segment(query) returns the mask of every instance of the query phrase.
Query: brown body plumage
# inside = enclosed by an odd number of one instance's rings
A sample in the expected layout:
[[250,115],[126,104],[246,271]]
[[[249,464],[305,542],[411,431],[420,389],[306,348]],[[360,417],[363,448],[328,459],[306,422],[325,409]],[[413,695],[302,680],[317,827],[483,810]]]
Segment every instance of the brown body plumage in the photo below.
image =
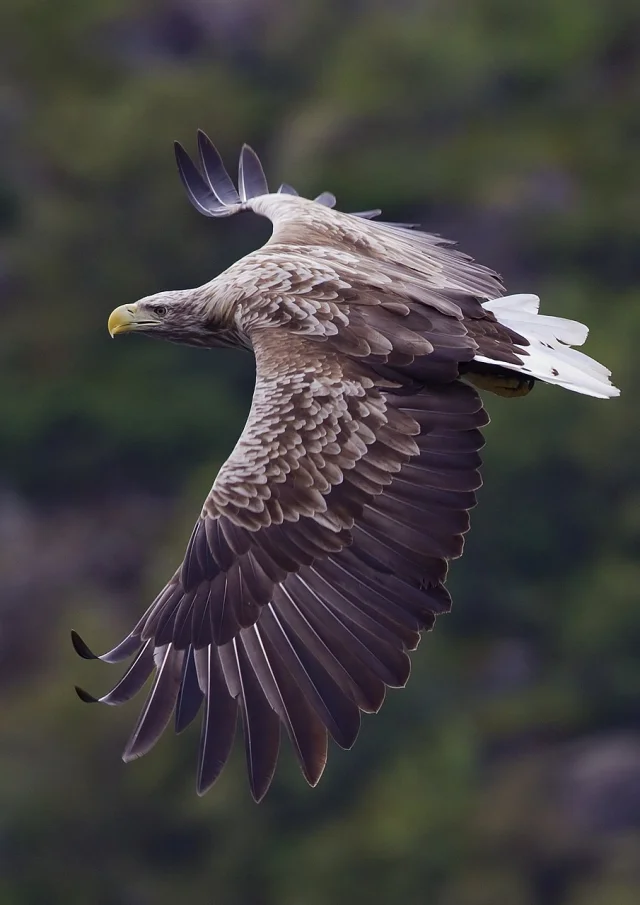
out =
[[[242,150],[239,197],[209,141],[199,137],[204,179],[179,148],[179,169],[194,205],[208,216],[224,216],[247,207],[274,220],[272,240],[204,286],[184,292],[162,293],[116,310],[109,321],[112,334],[134,330],[193,345],[235,345],[253,350],[256,358],[256,386],[249,418],[235,449],[218,474],[191,537],[183,563],[130,635],[103,659],[112,662],[135,654],[134,662],[118,686],[101,700],[114,705],[132,697],[155,671],[151,692],[125,752],[126,760],[143,754],[155,743],[175,710],[177,730],[184,728],[204,705],[197,788],[203,793],[217,777],[230,751],[239,709],[243,725],[251,790],[257,800],[265,794],[275,770],[281,724],[289,735],[307,780],[315,785],[325,766],[328,734],[343,748],[355,742],[361,713],[379,710],[388,686],[404,686],[409,674],[409,652],[451,602],[444,586],[448,561],[460,555],[479,481],[481,429],[488,421],[477,392],[463,377],[497,381],[497,389],[531,383],[538,372],[527,364],[531,343],[482,304],[504,293],[496,275],[456,252],[433,236],[368,220],[377,211],[355,216],[332,211],[328,193],[313,202],[296,196],[288,186],[269,195],[259,163],[249,148]],[[94,656],[76,635],[75,646],[83,656]]]

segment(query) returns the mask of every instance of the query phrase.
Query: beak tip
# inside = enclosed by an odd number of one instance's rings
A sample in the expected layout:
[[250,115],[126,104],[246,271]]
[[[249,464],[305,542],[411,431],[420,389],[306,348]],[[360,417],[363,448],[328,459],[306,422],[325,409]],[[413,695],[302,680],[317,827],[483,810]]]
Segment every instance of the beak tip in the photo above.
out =
[[130,306],[121,306],[113,311],[109,317],[107,327],[110,336],[113,340],[117,334],[126,332],[132,329],[135,317],[135,310]]

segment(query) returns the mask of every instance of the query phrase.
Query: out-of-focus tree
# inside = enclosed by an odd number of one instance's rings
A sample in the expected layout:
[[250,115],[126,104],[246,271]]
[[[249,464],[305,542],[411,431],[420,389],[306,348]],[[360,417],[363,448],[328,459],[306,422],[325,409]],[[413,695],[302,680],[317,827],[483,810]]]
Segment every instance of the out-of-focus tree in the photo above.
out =
[[[4,141],[0,186],[0,460],[6,497],[0,509],[2,740],[0,755],[0,902],[15,905],[112,905],[209,901],[222,905],[303,905],[404,902],[455,905],[632,905],[640,889],[639,731],[640,647],[640,413],[634,397],[638,382],[640,199],[640,15],[634,0],[460,0],[456,2],[189,0],[4,1],[0,10],[0,127]],[[382,205],[389,218],[418,220],[504,273],[512,290],[539,291],[546,310],[590,323],[589,352],[612,367],[623,397],[607,404],[542,387],[520,402],[489,399],[485,480],[464,560],[452,572],[456,608],[420,646],[408,689],[390,696],[349,754],[333,750],[322,784],[310,792],[286,756],[267,800],[258,809],[249,801],[240,749],[215,789],[200,801],[193,792],[195,737],[164,741],[150,757],[125,768],[117,754],[136,713],[81,709],[70,686],[100,682],[95,667],[74,660],[65,636],[71,623],[105,646],[133,619],[180,555],[201,497],[241,428],[253,383],[250,361],[239,354],[207,353],[133,340],[110,344],[104,324],[111,307],[149,292],[203,282],[266,238],[267,226],[244,216],[217,223],[198,217],[184,199],[171,159],[171,140],[192,143],[197,126],[207,129],[229,160],[247,140],[263,154],[271,180],[285,179],[308,193],[331,188],[345,210]]]

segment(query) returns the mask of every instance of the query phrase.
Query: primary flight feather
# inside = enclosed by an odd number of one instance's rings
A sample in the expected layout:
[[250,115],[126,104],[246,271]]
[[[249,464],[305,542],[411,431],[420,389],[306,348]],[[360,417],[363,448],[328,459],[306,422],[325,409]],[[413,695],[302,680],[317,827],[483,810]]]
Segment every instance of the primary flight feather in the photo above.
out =
[[[308,783],[317,784],[326,763],[328,735],[346,749],[356,741],[361,713],[379,710],[387,687],[404,686],[410,673],[409,653],[451,603],[444,585],[449,560],[460,556],[480,480],[481,428],[488,422],[476,386],[507,396],[525,395],[537,379],[602,399],[619,394],[604,367],[570,346],[583,344],[588,330],[576,322],[538,314],[539,299],[531,295],[507,296],[497,275],[411,225],[374,222],[379,210],[350,214],[336,212],[330,192],[307,201],[286,184],[271,194],[258,158],[247,145],[242,149],[237,190],[209,138],[199,132],[200,169],[177,144],[177,167],[192,204],[205,216],[222,217],[247,209],[271,219],[274,231],[268,243],[197,289],[160,293],[114,310],[109,319],[110,334],[137,332],[199,347],[233,346],[254,351],[257,383],[248,420],[235,448],[218,473],[187,546],[184,561],[128,636],[100,659],[111,662],[134,658],[123,678],[100,702],[117,705],[132,698],[153,674],[151,689],[123,757],[128,760],[148,752],[173,717],[180,732],[203,710],[196,789],[202,794],[216,780],[230,753],[240,712],[252,795],[258,801],[267,792],[275,770],[282,726],[287,732]],[[83,657],[95,657],[75,633],[74,646]],[[97,700],[79,689],[83,701]]]

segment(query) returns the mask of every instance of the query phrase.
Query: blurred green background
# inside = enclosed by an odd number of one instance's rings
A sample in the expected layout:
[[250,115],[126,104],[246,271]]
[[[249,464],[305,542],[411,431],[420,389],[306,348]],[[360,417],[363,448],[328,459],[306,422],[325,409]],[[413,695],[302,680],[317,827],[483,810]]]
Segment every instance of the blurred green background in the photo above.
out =
[[[640,317],[640,12],[636,0],[191,0],[3,0],[0,9],[0,573],[0,905],[160,905],[199,901],[217,905],[418,905],[629,905],[640,901],[640,414],[638,404]],[[178,740],[168,735],[146,759],[126,766],[118,759],[137,709],[84,708],[72,692],[75,681],[99,692],[115,681],[114,668],[78,661],[67,638],[72,626],[103,650],[124,634],[180,559],[198,507],[246,416],[253,378],[248,355],[183,349],[136,338],[111,343],[105,324],[111,308],[157,290],[198,285],[267,238],[269,225],[248,215],[217,223],[198,216],[185,200],[171,155],[174,138],[194,148],[196,127],[207,130],[231,164],[244,140],[261,152],[272,184],[285,179],[307,194],[330,188],[346,211],[381,205],[389,219],[418,220],[501,272],[511,290],[539,292],[545,312],[583,319],[593,331],[586,350],[612,368],[623,397],[606,403],[542,386],[524,400],[487,399],[493,420],[486,432],[485,482],[464,557],[452,571],[455,608],[420,645],[408,689],[391,693],[380,715],[368,719],[352,752],[333,750],[320,787],[308,790],[287,753],[270,793],[259,808],[249,798],[240,745],[217,786],[202,800],[193,791],[197,729]]]

